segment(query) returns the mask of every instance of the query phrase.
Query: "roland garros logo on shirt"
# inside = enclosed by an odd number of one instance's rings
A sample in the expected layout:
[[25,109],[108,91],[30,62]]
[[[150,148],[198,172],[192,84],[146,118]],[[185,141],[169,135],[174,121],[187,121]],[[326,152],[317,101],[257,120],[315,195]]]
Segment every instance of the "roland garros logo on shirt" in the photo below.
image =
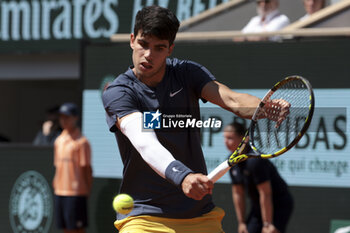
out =
[[209,118],[205,120],[200,119],[192,118],[192,115],[180,114],[173,114],[169,115],[160,113],[158,109],[157,111],[149,111],[143,113],[143,129],[150,129],[183,128],[221,128],[222,124],[222,121],[215,118]]
[[51,224],[53,207],[51,191],[45,178],[39,173],[35,171],[27,171],[18,177],[12,189],[9,204],[9,216],[12,229],[16,233],[48,233]]

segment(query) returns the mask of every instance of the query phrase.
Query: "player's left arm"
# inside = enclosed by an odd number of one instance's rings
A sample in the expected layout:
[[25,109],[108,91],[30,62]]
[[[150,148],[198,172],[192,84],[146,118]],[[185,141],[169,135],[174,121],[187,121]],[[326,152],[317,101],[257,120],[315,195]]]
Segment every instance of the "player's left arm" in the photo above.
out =
[[266,181],[261,183],[257,185],[257,188],[259,193],[259,197],[263,226],[262,233],[278,233],[278,230],[274,227],[273,222],[273,208],[274,210],[272,199],[272,191],[271,184],[269,180]]
[[[225,85],[216,81],[211,81],[206,84],[203,88],[201,92],[201,97],[227,110],[232,112],[238,116],[244,118],[251,119],[256,109],[260,103],[261,99],[255,96],[249,94],[236,92],[231,90]],[[274,99],[266,102],[258,118],[268,118],[271,120],[276,121],[276,128],[280,125],[289,113],[290,104],[282,99]]]
[[251,118],[256,108],[260,102],[260,99],[254,96],[248,94],[236,92],[231,90],[225,85],[216,81],[211,81],[206,84],[202,89],[201,93],[201,97],[227,110],[232,112],[238,116],[244,118]]

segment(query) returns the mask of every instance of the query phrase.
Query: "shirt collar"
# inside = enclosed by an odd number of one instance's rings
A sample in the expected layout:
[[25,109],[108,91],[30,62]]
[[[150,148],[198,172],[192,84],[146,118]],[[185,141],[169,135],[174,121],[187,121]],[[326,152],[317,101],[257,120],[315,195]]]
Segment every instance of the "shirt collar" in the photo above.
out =
[[[264,23],[266,23],[270,21],[275,17],[280,14],[279,10],[277,9],[273,11],[272,11],[266,15]],[[260,18],[261,20],[261,17]]]
[[61,134],[62,134],[62,136],[66,137],[70,137],[74,139],[76,139],[80,137],[81,133],[80,134],[80,129],[78,128],[76,128],[71,135],[70,133],[69,135],[68,130],[64,129]]

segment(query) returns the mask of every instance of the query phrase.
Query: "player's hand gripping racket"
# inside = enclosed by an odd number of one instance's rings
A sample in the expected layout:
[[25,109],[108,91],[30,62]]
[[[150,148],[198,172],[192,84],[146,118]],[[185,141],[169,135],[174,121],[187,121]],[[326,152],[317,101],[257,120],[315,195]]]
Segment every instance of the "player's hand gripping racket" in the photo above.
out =
[[[214,182],[215,182],[223,176],[232,166],[249,158],[258,157],[266,159],[278,156],[284,153],[297,144],[307,130],[311,122],[314,109],[314,97],[311,85],[306,79],[300,76],[290,76],[275,84],[267,93],[256,109],[248,129],[240,144],[230,157],[211,172],[207,177]],[[244,151],[248,144],[253,149],[248,152]]]

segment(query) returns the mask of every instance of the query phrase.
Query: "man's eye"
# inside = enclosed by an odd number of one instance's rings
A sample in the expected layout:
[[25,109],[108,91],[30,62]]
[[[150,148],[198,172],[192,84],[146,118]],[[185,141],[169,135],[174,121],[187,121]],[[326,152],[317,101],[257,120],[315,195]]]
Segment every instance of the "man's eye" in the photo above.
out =
[[141,47],[146,48],[147,46],[147,44],[143,42],[139,42],[139,44]]
[[158,51],[162,51],[166,48],[162,47],[156,47],[156,50]]

